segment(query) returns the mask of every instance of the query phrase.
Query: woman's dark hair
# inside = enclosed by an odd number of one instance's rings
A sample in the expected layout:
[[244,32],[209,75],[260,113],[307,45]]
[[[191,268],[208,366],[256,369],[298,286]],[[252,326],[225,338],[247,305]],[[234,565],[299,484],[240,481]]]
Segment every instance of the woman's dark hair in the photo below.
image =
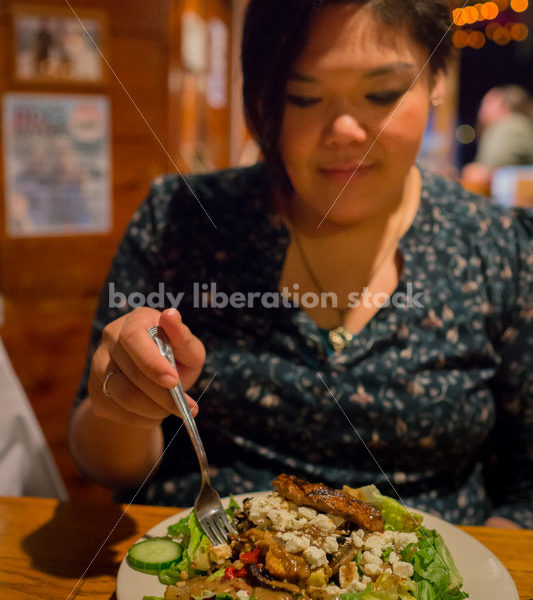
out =
[[430,57],[429,66],[434,74],[440,69],[444,70],[453,51],[451,40],[451,5],[449,0],[250,0],[245,17],[242,45],[243,97],[246,122],[260,147],[268,167],[281,185],[288,190],[292,189],[279,152],[279,138],[284,109],[286,85],[293,65],[303,49],[308,37],[312,17],[328,4],[352,4],[362,6],[368,5],[377,19],[393,26],[405,26],[413,38],[426,48]]

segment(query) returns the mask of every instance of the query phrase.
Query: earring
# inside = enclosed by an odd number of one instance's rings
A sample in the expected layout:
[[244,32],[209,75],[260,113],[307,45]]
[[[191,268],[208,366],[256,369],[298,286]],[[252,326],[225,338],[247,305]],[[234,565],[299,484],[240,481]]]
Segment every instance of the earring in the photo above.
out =
[[444,102],[443,98],[441,96],[437,95],[436,95],[431,98],[431,103],[433,107],[437,107],[443,104]]

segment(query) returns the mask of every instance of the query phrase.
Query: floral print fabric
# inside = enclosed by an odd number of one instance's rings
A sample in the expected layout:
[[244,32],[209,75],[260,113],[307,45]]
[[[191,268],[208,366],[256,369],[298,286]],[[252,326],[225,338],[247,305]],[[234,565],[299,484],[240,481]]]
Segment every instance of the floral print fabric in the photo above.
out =
[[[94,321],[86,369],[76,401],[86,397],[89,361],[105,324],[127,312],[139,297],[164,299],[153,293],[183,294],[179,308],[184,320],[206,346],[207,360],[201,376],[189,393],[199,401],[198,424],[213,471],[213,482],[222,495],[270,489],[270,481],[282,471],[334,486],[375,483],[383,492],[455,523],[480,524],[492,514],[506,517],[533,528],[533,216],[525,210],[507,211],[463,190],[459,185],[424,171],[421,205],[412,225],[399,244],[404,266],[397,291],[419,293],[415,306],[384,306],[342,352],[332,353],[318,327],[303,310],[292,306],[272,307],[291,235],[273,210],[266,168],[260,165],[189,177],[167,176],[155,180],[148,197],[134,215],[117,252]],[[168,446],[156,475],[139,490],[121,491],[117,498],[155,504],[191,506],[201,484],[196,459],[186,432],[177,418],[170,417],[163,424]],[[217,292],[261,295],[270,301],[240,308],[217,306]]]

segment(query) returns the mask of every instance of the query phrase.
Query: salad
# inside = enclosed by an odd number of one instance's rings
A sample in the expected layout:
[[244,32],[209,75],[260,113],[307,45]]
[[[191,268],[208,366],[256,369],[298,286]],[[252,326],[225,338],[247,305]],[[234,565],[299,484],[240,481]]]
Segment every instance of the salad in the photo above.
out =
[[[247,498],[241,507],[232,498],[227,511],[237,529],[227,544],[213,546],[202,530],[194,512],[168,528],[168,537],[153,538],[136,543],[128,552],[127,560],[132,568],[151,574],[166,586],[164,600],[389,600],[461,600],[469,597],[462,589],[462,579],[440,534],[423,526],[422,516],[410,512],[395,500],[380,493],[375,485],[338,490],[283,474],[273,481],[274,490],[271,494]],[[146,595],[143,600],[160,600]]]

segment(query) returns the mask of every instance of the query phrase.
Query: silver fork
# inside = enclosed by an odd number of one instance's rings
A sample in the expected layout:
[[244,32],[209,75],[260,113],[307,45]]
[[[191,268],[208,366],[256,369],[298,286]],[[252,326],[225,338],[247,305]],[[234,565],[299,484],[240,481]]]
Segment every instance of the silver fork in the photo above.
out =
[[[201,472],[201,489],[195,501],[194,506],[200,524],[205,533],[214,545],[228,542],[228,534],[234,531],[223,507],[219,495],[211,483],[208,470],[208,463],[204,447],[202,442],[194,419],[191,413],[181,384],[179,380],[177,386],[169,390],[187,430],[197,455]],[[147,330],[158,347],[161,354],[176,368],[171,345],[162,328],[155,326]]]

